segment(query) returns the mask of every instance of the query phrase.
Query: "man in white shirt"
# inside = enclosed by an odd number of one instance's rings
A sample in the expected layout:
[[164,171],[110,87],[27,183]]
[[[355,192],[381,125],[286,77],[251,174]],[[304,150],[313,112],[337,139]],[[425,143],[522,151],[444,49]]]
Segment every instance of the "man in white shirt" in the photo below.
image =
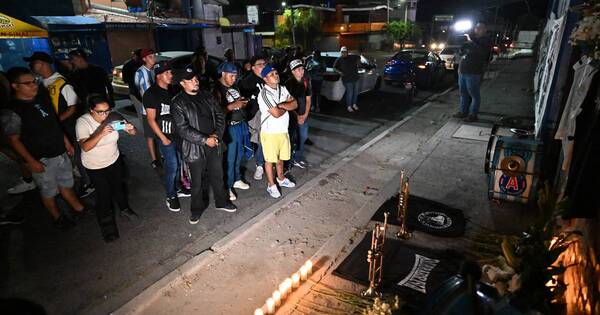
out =
[[288,131],[289,119],[289,115],[288,111],[294,111],[297,107],[297,102],[289,93],[285,86],[279,85],[279,74],[271,65],[267,65],[260,73],[266,84],[257,97],[260,110],[262,114],[260,138],[265,161],[265,169],[267,176],[268,183],[267,192],[274,198],[278,198],[282,195],[276,186],[273,169],[275,163],[277,175],[277,181],[280,187],[296,187],[294,183],[284,176],[283,167],[283,161],[289,160],[291,156],[291,151]]

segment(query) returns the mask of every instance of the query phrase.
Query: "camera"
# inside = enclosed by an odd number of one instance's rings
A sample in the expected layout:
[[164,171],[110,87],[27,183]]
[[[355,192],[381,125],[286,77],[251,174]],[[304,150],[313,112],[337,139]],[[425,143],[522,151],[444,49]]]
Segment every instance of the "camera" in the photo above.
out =
[[124,120],[118,120],[111,122],[111,127],[116,131],[123,130],[125,129],[126,121]]

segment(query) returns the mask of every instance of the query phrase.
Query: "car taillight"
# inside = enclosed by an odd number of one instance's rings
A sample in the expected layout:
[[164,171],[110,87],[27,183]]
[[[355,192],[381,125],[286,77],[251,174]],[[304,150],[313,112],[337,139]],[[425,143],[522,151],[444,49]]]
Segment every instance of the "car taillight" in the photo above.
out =
[[393,59],[391,60],[390,60],[385,64],[388,65],[393,65],[397,63],[397,61]]

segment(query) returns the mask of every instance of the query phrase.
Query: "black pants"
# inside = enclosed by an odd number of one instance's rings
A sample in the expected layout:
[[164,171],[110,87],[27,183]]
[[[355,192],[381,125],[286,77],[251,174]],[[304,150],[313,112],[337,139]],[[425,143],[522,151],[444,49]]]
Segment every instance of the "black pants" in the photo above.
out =
[[112,234],[118,234],[118,231],[115,219],[115,214],[113,208],[113,202],[116,202],[121,210],[129,208],[123,175],[123,160],[120,158],[109,166],[101,169],[86,169],[93,185],[95,186],[95,207],[97,219],[103,236],[105,237]]
[[223,155],[219,153],[219,149],[205,147],[205,155],[194,162],[188,163],[191,174],[191,210],[192,214],[201,214],[208,206],[207,198],[204,198],[203,183],[204,180],[208,180],[208,182],[212,188],[215,200],[215,206],[218,207],[225,206],[228,202],[228,198],[226,198],[223,176]]

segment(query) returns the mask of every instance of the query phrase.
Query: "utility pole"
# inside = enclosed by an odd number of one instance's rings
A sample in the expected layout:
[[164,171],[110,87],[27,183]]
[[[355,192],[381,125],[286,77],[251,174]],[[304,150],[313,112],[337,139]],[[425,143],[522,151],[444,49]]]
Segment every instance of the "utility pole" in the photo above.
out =
[[387,24],[391,23],[390,22],[389,4],[389,0],[387,0],[386,13],[387,11]]

